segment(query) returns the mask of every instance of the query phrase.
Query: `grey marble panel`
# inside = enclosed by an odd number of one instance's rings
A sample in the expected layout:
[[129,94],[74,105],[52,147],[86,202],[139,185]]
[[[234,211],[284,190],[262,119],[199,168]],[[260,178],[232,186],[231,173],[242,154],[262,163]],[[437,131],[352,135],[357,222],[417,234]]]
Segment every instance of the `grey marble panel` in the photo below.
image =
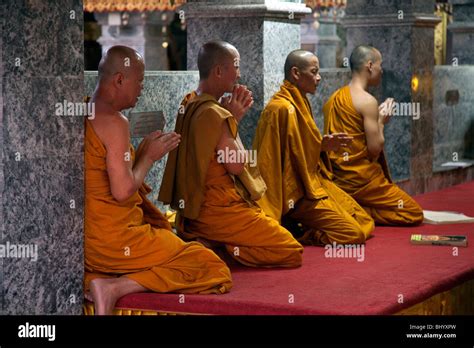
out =
[[83,254],[83,156],[78,155],[59,158],[52,156],[47,158],[14,160],[9,160],[4,163],[5,187],[2,197],[4,208],[4,237],[1,244],[32,245],[37,247],[37,261],[30,258],[4,258],[3,276],[5,314],[80,314],[82,300]]
[[5,13],[9,15],[9,20],[5,20],[5,26],[3,31],[4,41],[4,53],[3,57],[5,66],[5,76],[16,76],[20,75],[33,76],[52,76],[56,74],[58,53],[57,48],[58,36],[50,33],[58,33],[60,26],[60,13],[55,11],[56,6],[40,1],[31,1],[22,0],[18,1],[9,1],[6,3]]
[[450,0],[450,2],[453,6],[453,20],[456,22],[466,22],[473,21],[474,19],[474,3],[470,0]]
[[474,19],[470,22],[465,23],[463,22],[456,22],[449,25],[447,35],[447,63],[455,63],[459,65],[474,65]]
[[37,260],[9,258],[2,259],[0,274],[1,314],[80,314],[82,310],[83,256],[83,117],[55,117],[55,103],[65,100],[72,102],[82,102],[83,70],[83,23],[82,0],[68,0],[60,2],[28,1],[19,0],[2,3],[3,14],[8,14],[7,19],[2,15],[0,74],[2,78],[0,132],[2,157],[0,163],[0,228],[2,232],[1,244],[37,245],[39,255]]
[[352,0],[347,2],[346,15],[360,15],[363,9],[368,14],[372,16],[374,15],[397,14],[400,10],[406,13],[432,13],[434,10],[435,0]]
[[82,75],[84,70],[84,44],[78,44],[84,42],[83,19],[83,6],[81,0],[63,0],[56,2],[59,17],[57,21],[59,35],[57,35],[57,56],[56,75],[67,76],[69,75],[74,76]]
[[[4,159],[3,131],[3,86],[4,67],[3,60],[3,31],[0,37],[0,197],[3,195],[4,187],[4,167],[3,163]],[[3,258],[0,258],[0,314],[3,314],[4,302],[3,269]],[[3,201],[0,199],[0,242],[3,241],[4,228],[3,207]],[[2,28],[4,28],[5,16],[4,17],[5,9],[5,4],[0,2],[0,24]]]
[[433,170],[436,171],[440,170],[439,166],[444,162],[453,161],[457,156],[460,161],[463,158],[474,159],[474,66],[460,66],[456,67],[448,66],[436,66],[434,70],[434,101],[433,105],[434,123],[434,132],[433,136],[434,150]]
[[284,64],[287,56],[291,51],[302,48],[300,44],[301,30],[300,25],[290,21],[274,20],[266,20],[263,25],[263,69],[266,74],[274,74],[279,73],[283,74],[284,70]]
[[59,157],[68,156],[73,154],[77,155],[82,152],[82,141],[83,135],[77,131],[82,128],[84,120],[82,116],[56,116],[56,103],[64,105],[64,101],[82,104],[83,98],[81,91],[84,79],[75,77],[66,78],[56,77],[38,77],[33,78],[20,76],[11,79],[5,79],[4,98],[9,101],[4,106],[4,135],[5,157],[13,160],[17,154],[27,159],[52,156]]

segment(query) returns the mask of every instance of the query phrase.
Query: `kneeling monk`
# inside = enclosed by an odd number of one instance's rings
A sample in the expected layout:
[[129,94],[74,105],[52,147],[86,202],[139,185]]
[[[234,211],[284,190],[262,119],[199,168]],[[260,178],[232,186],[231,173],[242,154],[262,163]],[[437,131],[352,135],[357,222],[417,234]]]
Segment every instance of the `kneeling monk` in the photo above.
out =
[[306,93],[315,93],[320,80],[318,58],[310,52],[302,50],[295,50],[288,55],[285,64],[285,80],[279,91],[272,98],[263,111],[259,120],[254,141],[254,147],[258,154],[258,164],[268,188],[267,192],[258,203],[268,215],[285,223],[292,220],[302,224],[303,231],[299,239],[302,243],[316,245],[335,243],[345,244],[365,242],[374,228],[373,220],[352,198],[332,182],[332,177],[323,160],[326,156],[325,151],[335,150],[350,143],[351,139],[345,134],[321,135],[314,120]]
[[144,139],[135,154],[130,142],[129,123],[120,111],[134,106],[142,89],[144,76],[144,65],[142,57],[133,49],[123,46],[115,46],[109,49],[99,65],[99,81],[91,101],[95,104],[95,118],[86,120],[85,153],[85,276],[86,298],[95,302],[95,314],[112,314],[117,299],[127,294],[146,291],[192,293],[225,293],[232,287],[230,271],[227,266],[210,250],[197,243],[185,243],[171,231],[171,226],[160,212],[145,196],[151,191],[143,182],[146,174],[153,164],[178,145],[180,138],[176,133],[163,134],[155,131]]
[[384,145],[384,126],[390,118],[394,104],[393,99],[389,98],[379,106],[376,99],[366,91],[368,87],[377,85],[381,82],[382,72],[382,56],[378,50],[369,46],[357,46],[350,57],[350,64],[352,72],[352,79],[349,85],[345,86],[334,93],[327,102],[323,109],[325,120],[325,132],[346,132],[354,138],[351,147],[330,154],[332,169],[335,177],[334,182],[353,197],[373,218],[377,224],[386,225],[415,225],[421,223],[423,219],[423,212],[420,206],[407,194],[392,182],[383,149]]
[[[178,148],[170,153],[160,191],[159,199],[178,211],[177,223],[179,235],[186,240],[197,240],[225,248],[224,256],[230,254],[233,259],[245,265],[257,267],[296,267],[301,265],[303,248],[293,237],[290,232],[285,229],[275,220],[266,216],[253,201],[260,198],[265,190],[265,185],[256,167],[252,167],[248,155],[238,136],[237,125],[254,102],[250,93],[245,86],[235,85],[240,76],[239,65],[240,56],[236,48],[227,42],[213,41],[203,45],[199,51],[198,62],[200,80],[198,89],[185,97],[178,114],[175,131],[181,135],[181,142]],[[218,102],[225,92],[231,92],[233,96],[223,98],[222,105]]]

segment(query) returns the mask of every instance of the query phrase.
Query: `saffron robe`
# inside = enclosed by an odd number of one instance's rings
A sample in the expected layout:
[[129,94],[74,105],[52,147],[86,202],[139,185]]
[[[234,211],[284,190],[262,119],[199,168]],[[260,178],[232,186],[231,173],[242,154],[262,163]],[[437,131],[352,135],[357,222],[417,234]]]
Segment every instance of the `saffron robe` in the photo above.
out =
[[386,225],[414,225],[423,222],[423,211],[416,201],[392,182],[385,155],[383,151],[376,160],[369,159],[368,154],[366,136],[364,130],[363,116],[354,109],[349,85],[345,86],[334,93],[326,103],[323,109],[325,120],[325,132],[329,133],[342,132],[347,133],[354,138],[350,147],[341,149],[337,152],[329,153],[335,183],[354,198],[373,218],[377,224]]
[[306,232],[299,240],[306,244],[321,245],[335,242],[343,244],[362,243],[369,237],[374,228],[373,220],[367,214],[352,198],[332,182],[332,175],[326,166],[330,164],[321,148],[322,137],[314,121],[309,102],[292,83],[285,80],[279,91],[271,99],[263,111],[259,120],[254,141],[254,149],[257,150],[258,165],[268,188],[265,194],[258,202],[267,215],[281,221],[288,217],[302,224]]
[[[232,286],[231,274],[227,266],[215,253],[198,243],[185,243],[171,231],[171,226],[157,208],[147,199],[146,194],[152,191],[145,184],[126,201],[119,203],[112,196],[106,164],[106,149],[94,130],[90,121],[86,119],[85,142],[85,288],[87,290],[92,279],[99,277],[113,277],[124,276],[133,280],[149,290],[156,292],[202,293],[224,293],[230,290]],[[133,161],[135,156],[133,146],[129,145]]]
[[286,229],[275,220],[266,216],[252,199],[261,197],[266,187],[256,167],[252,168],[247,164],[243,174],[235,176],[228,173],[223,163],[217,161],[218,155],[216,149],[221,136],[223,122],[227,125],[235,138],[237,134],[237,125],[231,113],[222,107],[212,96],[205,94],[198,96],[192,92],[184,98],[177,118],[175,131],[181,135],[181,142],[178,148],[170,153],[160,191],[159,199],[178,211],[178,220],[177,224],[178,234],[185,240],[203,239],[221,244],[232,258],[245,265],[256,267],[296,267],[301,265],[303,248]]

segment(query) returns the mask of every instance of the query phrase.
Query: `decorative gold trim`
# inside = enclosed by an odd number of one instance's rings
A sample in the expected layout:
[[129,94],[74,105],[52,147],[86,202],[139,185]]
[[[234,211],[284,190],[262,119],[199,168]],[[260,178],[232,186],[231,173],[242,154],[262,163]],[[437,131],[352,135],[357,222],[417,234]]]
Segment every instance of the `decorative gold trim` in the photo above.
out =
[[[168,315],[172,316],[185,315],[211,315],[209,314],[192,313],[182,312],[170,312],[155,310],[146,309],[146,310],[142,309],[124,308],[115,308],[113,314],[117,316],[146,316],[144,315],[153,316],[161,316]],[[85,302],[83,305],[83,314],[87,316],[94,315],[94,304],[90,302]]]
[[84,11],[91,12],[111,12],[134,11],[144,12],[145,11],[166,11],[175,9],[186,2],[185,0],[84,0],[83,5]]
[[434,37],[435,53],[434,51],[435,59],[435,65],[441,65],[446,64],[446,54],[447,32],[447,28],[449,20],[449,7],[443,7],[439,6],[435,11],[435,15],[441,19],[441,21],[435,28]]
[[428,299],[413,306],[396,313],[396,315],[474,315],[474,280],[470,280],[456,287],[444,292],[435,295]]

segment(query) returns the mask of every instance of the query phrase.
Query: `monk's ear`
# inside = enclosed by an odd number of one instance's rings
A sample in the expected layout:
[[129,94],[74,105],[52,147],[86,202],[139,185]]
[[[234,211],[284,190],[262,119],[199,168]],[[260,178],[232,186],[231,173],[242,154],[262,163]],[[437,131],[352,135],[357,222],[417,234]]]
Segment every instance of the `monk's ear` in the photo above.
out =
[[300,73],[298,68],[294,66],[294,67],[291,68],[291,76],[292,76],[294,80],[299,80],[300,74]]
[[366,65],[370,73],[372,72],[373,68],[373,64],[372,60],[370,60],[366,63],[368,64]]
[[218,64],[214,67],[214,71],[217,77],[221,77],[222,75],[222,66]]
[[124,79],[124,75],[122,73],[118,72],[113,76],[113,81],[115,86],[116,84],[116,87],[121,87],[123,85]]

